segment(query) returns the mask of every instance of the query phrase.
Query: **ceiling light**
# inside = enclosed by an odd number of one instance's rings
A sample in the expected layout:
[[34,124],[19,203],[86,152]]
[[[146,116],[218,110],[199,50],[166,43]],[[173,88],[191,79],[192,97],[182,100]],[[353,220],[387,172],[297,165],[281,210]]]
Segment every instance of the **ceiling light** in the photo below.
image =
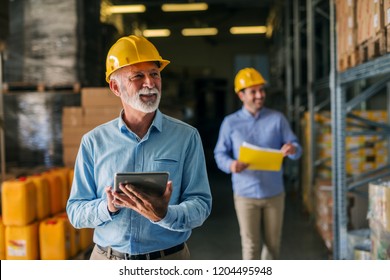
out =
[[174,12],[193,11],[203,11],[208,9],[208,4],[206,3],[189,3],[187,4],[163,4],[161,7],[162,11],[167,12]]
[[146,11],[146,9],[145,5],[114,5],[116,6],[111,6],[108,8],[110,13],[113,14],[132,13],[142,13]]
[[267,27],[265,26],[235,26],[230,28],[230,33],[233,34],[262,34],[267,32]]
[[169,29],[147,29],[143,31],[143,36],[148,37],[166,37],[170,36],[171,33]]
[[216,28],[184,28],[186,29],[182,29],[182,35],[185,36],[210,36],[217,35],[218,31],[218,29]]

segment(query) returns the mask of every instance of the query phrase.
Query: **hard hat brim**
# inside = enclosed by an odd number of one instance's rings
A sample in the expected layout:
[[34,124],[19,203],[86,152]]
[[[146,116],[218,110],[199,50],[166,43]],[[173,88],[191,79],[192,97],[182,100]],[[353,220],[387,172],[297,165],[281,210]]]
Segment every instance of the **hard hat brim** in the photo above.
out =
[[141,63],[148,62],[159,62],[160,64],[159,71],[161,71],[171,62],[168,60],[161,59],[159,60],[146,60],[138,61],[134,63],[130,63],[117,68],[106,75],[106,80],[108,84],[110,81],[110,77],[112,74],[113,73],[120,69],[121,69],[125,67]]

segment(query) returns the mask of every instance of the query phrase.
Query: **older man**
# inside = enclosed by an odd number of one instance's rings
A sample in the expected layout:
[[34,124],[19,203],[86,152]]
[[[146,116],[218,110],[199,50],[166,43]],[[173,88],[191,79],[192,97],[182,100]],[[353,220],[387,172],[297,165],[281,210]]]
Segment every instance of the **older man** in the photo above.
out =
[[[122,100],[123,108],[118,118],[97,127],[85,135],[82,139],[75,165],[73,185],[67,207],[67,213],[72,224],[77,228],[94,228],[94,241],[96,245],[91,255],[91,259],[190,259],[189,252],[186,243],[193,228],[201,226],[211,212],[211,196],[202,144],[198,131],[189,125],[161,113],[158,108],[162,92],[161,72],[170,62],[162,59],[154,45],[145,38],[137,36],[121,37],[109,50],[106,63],[106,78],[112,92]],[[161,171],[169,172],[169,180],[163,195],[157,197],[144,192],[129,184],[121,185],[121,193],[112,190],[115,172],[151,172]]]

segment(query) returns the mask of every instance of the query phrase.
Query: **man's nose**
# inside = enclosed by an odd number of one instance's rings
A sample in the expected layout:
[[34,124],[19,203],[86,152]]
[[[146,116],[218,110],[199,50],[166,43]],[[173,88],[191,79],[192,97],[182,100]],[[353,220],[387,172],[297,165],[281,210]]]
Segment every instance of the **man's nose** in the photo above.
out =
[[256,97],[259,98],[263,97],[264,95],[264,91],[260,90],[257,90],[255,94]]
[[145,75],[144,81],[143,85],[149,88],[151,88],[155,87],[155,82],[152,76],[148,75]]

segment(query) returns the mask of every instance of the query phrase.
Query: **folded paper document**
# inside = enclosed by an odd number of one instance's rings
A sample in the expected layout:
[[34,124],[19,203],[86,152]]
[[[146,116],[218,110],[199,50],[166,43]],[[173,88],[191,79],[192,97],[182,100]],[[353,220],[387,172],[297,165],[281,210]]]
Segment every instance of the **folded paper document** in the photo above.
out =
[[275,171],[279,171],[281,168],[283,160],[283,153],[279,150],[266,148],[262,148],[248,143],[244,142],[240,147],[238,160],[245,163],[249,164],[248,169],[252,170]]

